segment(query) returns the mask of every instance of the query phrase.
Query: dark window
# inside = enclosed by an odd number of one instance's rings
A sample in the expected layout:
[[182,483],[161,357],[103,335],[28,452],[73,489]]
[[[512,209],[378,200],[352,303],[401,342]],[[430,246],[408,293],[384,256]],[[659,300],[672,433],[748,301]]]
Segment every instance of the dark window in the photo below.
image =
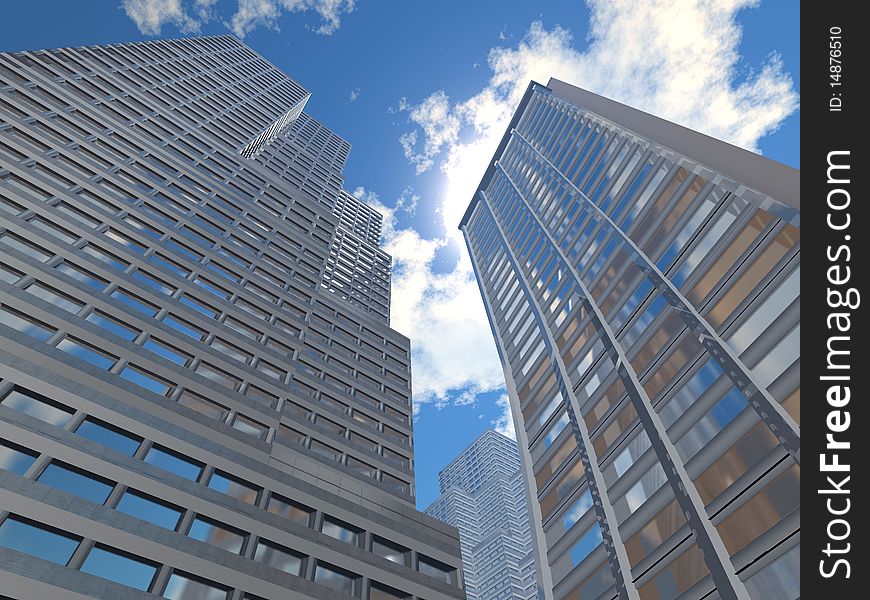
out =
[[286,547],[264,540],[260,540],[257,545],[256,551],[254,557],[255,560],[283,571],[299,576],[301,572],[304,556]]
[[315,510],[277,494],[272,494],[269,500],[268,506],[268,510],[273,513],[280,515],[290,520],[309,527],[311,523],[311,518]]
[[228,596],[230,589],[221,585],[186,574],[179,572],[174,572],[171,576],[162,597],[172,600],[225,600]]
[[326,535],[353,545],[357,545],[359,540],[360,529],[332,517],[326,516],[323,521],[321,531]]
[[354,595],[358,587],[357,583],[360,579],[360,576],[331,565],[324,563],[318,563],[315,570],[314,581],[320,584],[345,593]]
[[373,536],[372,545],[372,551],[373,553],[386,559],[399,564],[405,564],[405,557],[408,552],[408,549],[378,536]]

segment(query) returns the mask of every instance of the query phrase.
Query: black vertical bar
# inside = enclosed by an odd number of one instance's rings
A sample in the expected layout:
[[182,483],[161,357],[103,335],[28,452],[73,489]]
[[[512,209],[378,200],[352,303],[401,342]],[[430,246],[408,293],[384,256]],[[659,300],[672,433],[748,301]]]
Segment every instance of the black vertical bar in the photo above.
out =
[[801,13],[802,92],[801,193],[803,200],[803,296],[802,377],[804,385],[802,423],[808,467],[802,478],[802,596],[808,598],[854,598],[866,596],[868,538],[863,516],[868,507],[867,491],[870,478],[865,464],[869,456],[866,382],[868,366],[863,297],[868,291],[866,286],[868,221],[865,214],[867,169],[866,130],[868,99],[866,91],[867,23],[859,14],[862,3],[822,2],[803,4]]

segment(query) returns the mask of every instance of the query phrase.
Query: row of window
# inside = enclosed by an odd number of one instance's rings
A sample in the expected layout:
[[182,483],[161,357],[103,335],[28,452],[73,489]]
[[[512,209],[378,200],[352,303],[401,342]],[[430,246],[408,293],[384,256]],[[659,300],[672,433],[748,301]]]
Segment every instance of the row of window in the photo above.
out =
[[[212,267],[218,274],[222,274],[225,278],[227,276],[222,269],[218,269],[216,265]],[[262,296],[266,295],[264,291],[253,290],[258,293],[258,295]],[[133,225],[138,225],[141,230],[141,224],[137,223]],[[231,252],[229,258],[233,258],[232,254]],[[173,243],[177,246],[179,244]],[[210,263],[213,265],[215,263]],[[249,286],[250,288],[250,283]]]
[[[170,381],[151,371],[113,355],[109,352],[81,339],[68,335],[61,337],[56,330],[13,309],[0,306],[0,322],[44,341],[54,340],[56,347],[103,370],[116,371],[120,377],[158,394],[175,398],[180,404],[224,423],[241,432],[261,440],[268,439],[269,426],[235,410],[230,409],[203,395],[186,388],[178,388]],[[153,336],[143,339],[136,331],[95,310],[88,316],[87,320],[114,333],[127,332],[150,351],[179,364],[190,366],[195,372],[214,382],[225,385],[240,381],[227,372],[204,361],[192,364],[174,347]],[[410,470],[410,459],[386,447],[382,448],[374,441],[324,417],[318,416],[314,426],[327,431],[332,439],[349,436],[347,444],[377,453],[394,466],[404,470]],[[305,435],[295,431],[292,436],[285,435],[289,428],[282,426],[277,435],[278,442],[293,438],[295,443],[303,443],[319,455],[335,460],[368,477],[378,477],[377,468],[314,438],[305,439]],[[281,410],[296,421],[307,421],[313,417],[313,411],[288,400],[283,408],[274,401],[276,397],[258,387],[249,385],[243,390],[246,396]],[[410,484],[384,472],[379,478],[388,488],[405,493],[412,492]],[[349,419],[350,406],[330,398],[327,394],[320,399],[342,418]],[[382,435],[394,443],[407,444],[409,439],[407,435],[386,425],[380,424]],[[353,422],[378,427],[380,423],[354,408]],[[232,385],[233,389],[241,389],[241,385]]]
[[[135,589],[153,593],[172,600],[226,600],[234,592],[231,587],[183,571],[102,543],[90,543],[80,536],[10,513],[0,524],[0,547],[4,547],[63,566],[69,566],[76,552],[83,543],[91,547],[75,567],[81,571]],[[264,540],[259,540],[254,551],[253,560],[296,576],[304,576],[303,567],[306,557]],[[313,571],[313,581],[330,589],[359,597],[362,590],[362,577],[349,571],[316,559]],[[371,600],[398,600],[410,598],[411,595],[372,581],[367,598]],[[164,567],[168,573],[165,583],[159,584],[158,574]],[[251,594],[243,594],[243,600],[263,600]]]
[[[660,468],[657,464],[656,466],[659,470],[659,475],[652,476],[652,475],[645,479],[649,481],[648,485],[645,484],[645,480],[643,479],[633,488],[626,493],[625,498],[627,512],[634,512],[643,503],[644,499],[648,497],[663,483],[664,479],[663,473],[660,472]],[[617,465],[618,469],[619,470],[624,473],[626,468],[626,463],[630,463],[633,457],[624,453],[618,457],[612,465]],[[565,492],[559,495],[563,497],[571,492],[576,484],[576,482],[581,482],[583,478],[578,475],[582,475],[582,467],[580,467],[579,474],[569,479],[573,479],[565,488]],[[510,279],[506,277],[503,282],[501,281],[497,284],[489,287],[489,289],[494,289],[497,296],[505,291],[510,283]],[[549,478],[549,473],[552,473],[556,469],[562,469],[558,464],[554,467],[550,467],[547,471],[540,472],[539,475],[544,477],[545,481]],[[725,414],[732,415],[726,419],[731,419],[739,412],[739,408],[745,405],[745,402],[735,409],[730,407]],[[553,427],[557,428],[557,433],[562,430],[564,419],[553,420]],[[591,384],[587,384],[587,391],[590,395],[595,393],[595,388],[601,383],[596,383],[594,388]],[[544,412],[544,421],[551,414],[555,414],[555,410],[559,404],[555,402],[555,408],[547,412]],[[592,376],[594,377],[589,380],[598,382],[606,376],[606,373],[601,373],[602,377]],[[486,247],[474,248],[482,253],[482,255],[486,255],[487,249]],[[723,427],[728,421],[722,421],[722,416],[718,416],[717,420]],[[498,273],[500,269],[496,261],[491,261],[497,273]],[[562,462],[561,457],[564,457],[564,454],[557,458],[553,458],[553,462],[560,463]],[[631,418],[627,419],[622,427],[626,427],[634,419]],[[590,358],[589,364],[584,368],[588,369],[591,364],[591,359],[593,355],[592,350],[588,355]],[[709,435],[709,428],[699,424],[699,428],[704,429]],[[547,504],[547,498],[545,497],[542,501],[542,508],[545,508],[543,504]],[[557,483],[557,490],[562,487],[566,483]],[[571,471],[566,471],[565,479],[571,474]],[[597,351],[599,355],[603,353],[603,348]],[[618,501],[614,504],[618,508],[621,503]],[[598,448],[599,453],[603,452],[603,448]],[[534,271],[531,275],[534,281],[535,274]],[[522,380],[522,376],[517,380],[521,384]],[[527,342],[526,349],[528,349],[530,342]],[[505,227],[510,227],[509,221]],[[535,239],[534,238],[528,243],[531,244]],[[474,239],[472,245],[478,240]],[[502,310],[504,310],[504,302],[502,305]],[[506,311],[510,314],[510,308]],[[719,414],[714,411],[713,415]],[[636,460],[637,455],[633,456]],[[618,393],[616,397],[620,397]],[[526,428],[530,428],[528,424]],[[539,484],[543,483],[540,480]],[[612,363],[610,367],[612,370]],[[529,422],[527,419],[527,425]],[[574,459],[576,464],[576,459]]]
[[[145,462],[184,479],[192,481],[251,505],[262,505],[261,498],[268,496],[267,510],[308,527],[316,525],[315,510],[275,493],[268,493],[261,487],[218,469],[209,469],[206,464],[158,444],[150,444],[144,438],[87,415],[75,426],[74,433],[127,456],[138,456]],[[99,504],[105,503],[117,483],[104,477],[86,472],[74,466],[54,459],[36,476],[36,480]],[[73,421],[74,411],[69,407],[15,386],[0,401],[0,405],[8,407],[55,426],[64,427]],[[168,529],[176,530],[180,523],[184,509],[137,490],[129,489],[114,508]],[[187,535],[219,546],[232,552],[240,553],[247,534],[236,528],[219,523],[206,516],[196,517],[203,523],[191,527]],[[0,467],[23,475],[38,458],[38,453],[10,442],[1,442],[0,447]],[[362,529],[326,515],[320,528],[324,534],[360,547],[364,538]],[[455,583],[455,570],[426,557],[421,557],[419,569],[428,574]],[[375,536],[378,545],[370,550],[404,565],[408,550]],[[386,547],[393,547],[393,553],[384,555]],[[144,453],[139,451],[143,444],[148,448]],[[436,575],[434,570],[440,569],[443,575]]]
[[[216,337],[211,345],[228,358],[255,365],[257,369],[272,379],[284,380],[286,376],[279,367],[261,358],[254,363],[254,355],[225,340]],[[75,313],[83,304],[59,291],[39,283],[33,283],[26,289],[67,310]],[[67,260],[56,264],[55,268],[99,290],[108,285],[107,280]],[[52,255],[46,250],[8,231],[0,236],[0,240],[41,261],[48,261]],[[121,288],[112,290],[111,295],[135,310],[152,316],[158,314],[157,306],[146,300]],[[174,290],[167,283],[152,276],[145,269],[141,268],[132,274],[137,281],[160,292],[168,292]],[[330,358],[330,364],[350,375],[356,373],[376,389],[381,385],[379,381],[356,371],[335,358]],[[361,354],[356,357],[363,367],[384,371],[399,384],[408,385],[405,380],[374,362],[366,359]],[[205,331],[181,318],[182,327],[176,329],[200,341],[206,336]],[[285,357],[293,353],[293,349],[274,339],[274,335],[264,336],[266,345]],[[227,315],[223,323],[247,336],[258,336],[243,324]],[[209,308],[186,296],[178,296],[182,302],[202,313]],[[275,326],[298,336],[301,328],[276,320]],[[91,255],[100,258],[106,253],[93,244],[85,247],[86,252],[90,250]],[[175,358],[183,357],[184,353],[176,348],[171,355],[172,362],[180,362]],[[180,321],[175,318],[163,320],[171,326]],[[10,282],[15,270],[6,269]],[[214,308],[207,316],[220,316]],[[156,253],[149,261],[162,260]],[[367,348],[377,351],[376,347],[363,342]],[[338,342],[333,342],[337,348],[346,348]],[[134,334],[121,336],[129,339],[135,338]],[[353,351],[347,348],[346,352],[354,357]],[[181,361],[189,363],[193,356],[188,355],[188,360]],[[197,276],[197,283],[202,276]],[[201,287],[208,285],[202,282]]]

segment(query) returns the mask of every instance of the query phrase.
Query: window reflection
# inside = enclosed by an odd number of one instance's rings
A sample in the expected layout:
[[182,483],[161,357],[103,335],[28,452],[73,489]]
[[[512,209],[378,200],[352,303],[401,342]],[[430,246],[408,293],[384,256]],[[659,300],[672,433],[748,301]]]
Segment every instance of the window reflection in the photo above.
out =
[[5,547],[61,565],[66,565],[79,545],[81,538],[60,531],[16,516],[10,516],[0,524],[0,547]]
[[140,590],[145,591],[149,589],[159,566],[155,563],[131,556],[126,553],[97,544],[90,552],[81,567],[81,571]]

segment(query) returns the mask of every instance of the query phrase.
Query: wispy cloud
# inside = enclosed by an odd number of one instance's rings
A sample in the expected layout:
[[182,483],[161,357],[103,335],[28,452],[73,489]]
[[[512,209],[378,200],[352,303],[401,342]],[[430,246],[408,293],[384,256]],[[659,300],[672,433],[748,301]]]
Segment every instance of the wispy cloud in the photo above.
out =
[[264,27],[279,31],[279,19],[284,13],[303,12],[314,12],[321,18],[317,26],[308,25],[307,28],[319,34],[330,35],[340,27],[342,15],[354,11],[356,0],[238,0],[235,12],[230,15],[221,15],[217,9],[217,0],[123,0],[123,8],[143,35],[159,35],[164,25],[174,25],[183,33],[198,32],[203,24],[210,21],[222,21],[233,33],[242,38],[258,27]]
[[759,139],[777,129],[784,119],[798,108],[798,98],[791,76],[784,71],[780,58],[773,54],[742,81],[738,77],[741,30],[737,17],[739,10],[757,5],[756,0],[729,0],[714,3],[689,0],[655,0],[639,3],[629,0],[588,0],[591,16],[586,47],[578,50],[569,30],[558,26],[548,29],[536,21],[516,46],[492,48],[487,58],[492,74],[486,85],[470,98],[449,100],[444,90],[437,90],[418,104],[408,107],[409,122],[415,127],[399,139],[406,157],[419,175],[437,163],[447,180],[442,209],[445,231],[453,232],[530,79],[545,83],[552,76],[757,152]]
[[420,198],[408,187],[391,206],[383,204],[377,194],[358,186],[352,194],[368,203],[384,215],[383,249],[393,256],[391,326],[411,338],[415,412],[424,405],[475,404],[478,394],[503,388],[503,374],[475,280],[467,257],[462,258],[454,270],[448,273],[436,273],[433,267],[437,251],[447,245],[447,238],[426,239],[412,228],[397,228],[396,212],[415,205]]
[[462,122],[461,117],[456,111],[452,110],[449,98],[444,92],[439,90],[431,95],[418,105],[412,107],[405,105],[409,112],[409,120],[419,126],[423,135],[422,149],[417,147],[418,135],[417,129],[404,134],[400,139],[405,156],[415,167],[418,174],[422,173],[430,169],[436,156],[441,153],[443,149],[452,147],[458,143],[460,129]]
[[497,399],[496,403],[501,413],[497,418],[491,421],[491,424],[496,431],[515,440],[516,438],[515,426],[509,401],[507,394],[503,394]]
[[277,30],[279,17],[284,13],[314,11],[320,16],[321,22],[319,26],[309,28],[317,33],[327,35],[334,33],[341,26],[341,15],[354,11],[355,5],[355,0],[239,0],[237,12],[232,16],[230,27],[235,34],[242,37],[257,27],[262,26]]
[[[180,0],[124,0],[123,5],[124,10],[128,17],[133,20],[140,32],[145,35],[156,35],[160,34],[162,27],[169,24],[177,26],[182,33],[198,32],[200,25],[200,21],[190,16]],[[196,2],[203,5],[203,10],[207,10],[209,3],[201,2]]]
[[352,103],[356,101],[359,97],[360,93],[360,88],[355,88],[350,92],[349,97],[349,102]]
[[395,203],[395,208],[399,209],[412,216],[415,214],[420,196],[416,194],[411,186],[407,186]]

